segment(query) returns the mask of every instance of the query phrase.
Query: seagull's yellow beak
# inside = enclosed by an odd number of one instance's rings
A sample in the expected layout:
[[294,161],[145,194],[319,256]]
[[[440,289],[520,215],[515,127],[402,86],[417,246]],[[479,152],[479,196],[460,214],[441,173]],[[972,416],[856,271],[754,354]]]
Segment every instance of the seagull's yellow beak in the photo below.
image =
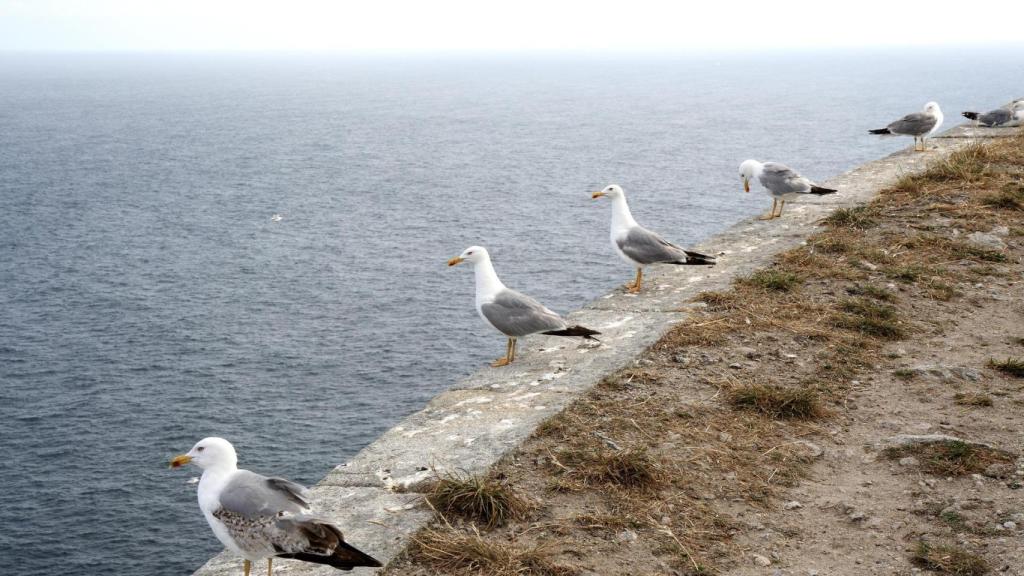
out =
[[186,454],[175,456],[175,457],[171,459],[169,466],[171,468],[178,468],[187,464],[191,462],[192,458]]
[[749,180],[745,178],[744,181],[744,191],[749,194],[750,190]]
[[597,191],[592,193],[592,199],[596,199],[602,197],[606,195],[603,191]]
[[447,264],[449,267],[454,266],[464,261],[464,260],[461,256],[457,256],[448,260]]

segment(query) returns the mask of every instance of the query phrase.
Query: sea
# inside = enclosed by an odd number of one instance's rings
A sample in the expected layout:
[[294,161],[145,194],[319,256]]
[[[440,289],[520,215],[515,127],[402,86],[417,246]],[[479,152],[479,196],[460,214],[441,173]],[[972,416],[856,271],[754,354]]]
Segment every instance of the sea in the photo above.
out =
[[700,242],[771,205],[764,193],[743,194],[737,166],[747,158],[780,161],[819,181],[909,145],[909,139],[880,138],[867,133],[935,99],[952,127],[963,110],[989,110],[1024,94],[1018,46],[743,53],[344,56],[329,54],[0,54],[0,549],[5,571],[15,574],[187,575],[221,549],[196,507],[196,469],[168,470],[168,459],[207,435],[232,440],[245,467],[311,484],[438,393],[505,352],[505,340],[482,322],[474,310],[472,270],[444,263],[470,245],[486,245],[504,282],[564,313],[580,307],[633,276],[608,245],[610,208],[589,193],[613,182],[624,187],[637,220],[684,246]]

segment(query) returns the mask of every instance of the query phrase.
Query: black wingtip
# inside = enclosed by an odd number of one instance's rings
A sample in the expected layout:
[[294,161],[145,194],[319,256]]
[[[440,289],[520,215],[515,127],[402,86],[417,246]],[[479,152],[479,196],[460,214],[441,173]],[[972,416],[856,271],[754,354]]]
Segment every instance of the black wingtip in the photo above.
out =
[[976,112],[964,111],[966,112],[962,112],[962,115],[966,118],[973,120],[977,120],[980,114]]
[[674,263],[681,265],[716,265],[715,257],[691,251],[685,251],[686,257],[687,257],[685,261],[679,261]]
[[890,130],[887,128],[881,128],[883,129],[879,129],[869,130],[869,133],[872,134],[880,135],[891,134]]
[[839,190],[826,188],[815,185],[811,187],[811,193],[817,195],[826,195],[835,193]]
[[581,337],[588,340],[598,340],[592,336],[600,335],[601,333],[579,325],[573,325],[561,330],[556,330],[544,332],[542,333],[546,335],[570,337]]

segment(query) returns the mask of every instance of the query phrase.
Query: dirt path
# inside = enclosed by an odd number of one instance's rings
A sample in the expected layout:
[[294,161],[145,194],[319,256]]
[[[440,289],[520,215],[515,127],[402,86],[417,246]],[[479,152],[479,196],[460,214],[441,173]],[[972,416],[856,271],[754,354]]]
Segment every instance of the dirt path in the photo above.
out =
[[772,575],[953,574],[1024,574],[1024,351],[1024,138],[959,151],[923,176],[907,177],[868,207],[837,211],[805,246],[780,256],[775,266],[741,280],[728,292],[702,294],[704,310],[661,340],[631,368],[613,376],[543,426],[523,447],[496,467],[488,479],[448,478],[432,500],[443,516],[387,574],[587,575],[702,574]]

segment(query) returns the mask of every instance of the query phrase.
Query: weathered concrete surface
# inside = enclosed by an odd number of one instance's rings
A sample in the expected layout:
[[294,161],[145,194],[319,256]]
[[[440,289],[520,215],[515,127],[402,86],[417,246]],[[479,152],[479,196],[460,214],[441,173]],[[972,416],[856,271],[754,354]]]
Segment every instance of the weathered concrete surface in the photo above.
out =
[[[928,164],[975,139],[1012,135],[1017,130],[959,126],[929,141],[930,151],[919,153],[907,149],[823,182],[841,193],[787,204],[783,218],[770,221],[744,220],[696,247],[700,251],[719,255],[717,267],[676,266],[652,269],[645,277],[645,290],[636,296],[617,289],[569,316],[574,321],[602,331],[600,344],[568,342],[564,339],[540,336],[524,339],[516,363],[501,369],[484,368],[433,399],[424,409],[406,418],[347,462],[336,467],[313,490],[324,514],[342,528],[353,544],[387,564],[403,549],[411,535],[430,520],[430,511],[418,503],[417,483],[437,472],[481,473],[525,440],[538,425],[612,373],[627,366],[677,322],[685,318],[693,297],[702,291],[727,289],[733,280],[768,264],[776,254],[804,243],[820,219],[838,208],[863,204],[904,174],[920,171]],[[217,556],[194,574],[201,576],[238,574],[241,561],[224,554]],[[284,560],[275,562],[276,573],[309,575],[337,574],[333,569]],[[357,569],[352,574],[372,574],[372,569]],[[630,271],[623,268],[623,281],[630,280]]]

